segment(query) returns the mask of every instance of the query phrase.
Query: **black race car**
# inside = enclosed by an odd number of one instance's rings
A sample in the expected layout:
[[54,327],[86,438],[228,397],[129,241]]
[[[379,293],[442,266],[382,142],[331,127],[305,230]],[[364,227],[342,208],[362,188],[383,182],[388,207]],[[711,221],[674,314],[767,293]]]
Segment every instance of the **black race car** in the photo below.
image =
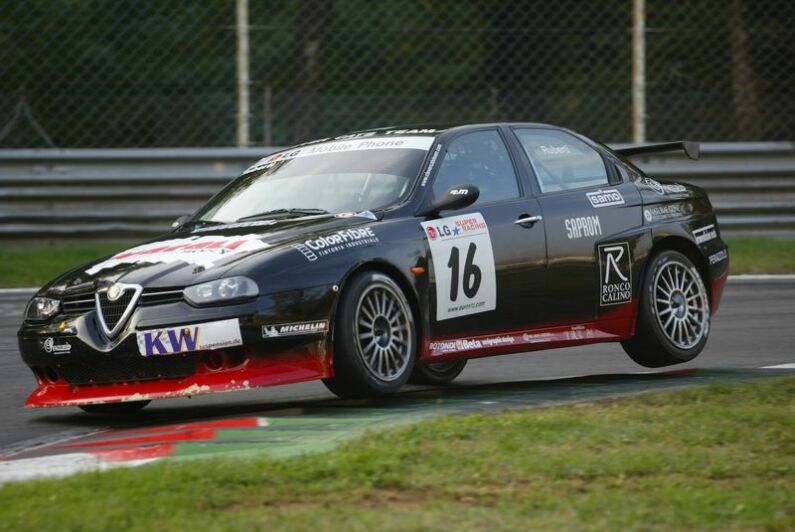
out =
[[78,406],[90,411],[129,411],[156,399],[321,379],[336,395],[352,397],[396,392],[405,382],[437,384],[454,380],[469,358],[600,342],[620,342],[633,361],[655,368],[692,360],[703,349],[728,271],[728,254],[706,193],[693,185],[661,183],[646,176],[626,158],[637,153],[681,149],[696,158],[697,144],[671,143],[612,150],[581,135],[547,124],[475,124],[449,128],[378,129],[310,142],[265,157],[224,188],[193,216],[178,221],[168,235],[70,271],[43,287],[29,303],[19,334],[19,350],[39,383],[25,406]]

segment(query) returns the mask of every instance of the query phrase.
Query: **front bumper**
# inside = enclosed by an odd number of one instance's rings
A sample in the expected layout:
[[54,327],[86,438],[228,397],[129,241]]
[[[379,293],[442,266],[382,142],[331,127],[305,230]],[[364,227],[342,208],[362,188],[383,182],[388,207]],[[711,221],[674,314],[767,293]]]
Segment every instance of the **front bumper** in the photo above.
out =
[[[264,296],[243,304],[217,307],[195,308],[184,302],[137,308],[123,331],[113,341],[105,338],[98,327],[94,311],[75,317],[60,317],[45,325],[24,324],[19,333],[19,345],[23,360],[33,370],[38,386],[25,402],[26,407],[72,406],[178,397],[248,389],[253,387],[293,383],[331,376],[330,334],[325,331],[274,338],[264,338],[263,327],[277,324],[307,322],[313,320],[330,320],[336,293],[328,286]],[[156,329],[210,324],[222,320],[237,321],[242,345],[208,349],[196,348],[177,353],[146,356],[140,354],[136,333]]]

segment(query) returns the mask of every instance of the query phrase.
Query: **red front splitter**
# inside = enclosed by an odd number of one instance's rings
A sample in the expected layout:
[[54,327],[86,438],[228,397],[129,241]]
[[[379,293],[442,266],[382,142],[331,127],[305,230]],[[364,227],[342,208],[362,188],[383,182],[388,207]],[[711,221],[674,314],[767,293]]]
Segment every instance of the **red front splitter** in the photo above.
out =
[[73,406],[184,397],[204,394],[237,391],[258,387],[288,384],[331,377],[330,355],[293,353],[252,358],[237,367],[213,371],[200,364],[195,375],[178,379],[166,379],[138,382],[73,386],[62,379],[55,383],[40,382],[38,387],[27,399],[24,406],[28,408],[39,407]]

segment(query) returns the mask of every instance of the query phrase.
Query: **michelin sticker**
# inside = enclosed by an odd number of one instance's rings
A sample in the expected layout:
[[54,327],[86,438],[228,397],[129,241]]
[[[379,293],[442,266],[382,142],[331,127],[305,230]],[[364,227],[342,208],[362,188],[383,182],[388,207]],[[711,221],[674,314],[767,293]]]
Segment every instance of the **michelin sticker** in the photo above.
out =
[[143,356],[153,356],[219,349],[242,345],[242,338],[238,319],[230,319],[220,321],[137,332],[136,336],[139,352]]
[[316,320],[318,321],[303,322],[282,324],[270,325],[266,325],[262,327],[262,333],[264,338],[278,338],[282,337],[320,334],[328,332],[328,320]]
[[472,213],[421,223],[430,247],[436,286],[436,319],[440,321],[461,316],[489,311],[496,309],[496,278],[493,251],[488,227],[481,213]]
[[606,306],[620,304],[632,301],[631,260],[629,245],[626,241],[621,243],[598,245],[600,265],[600,306]]
[[104,261],[97,264],[86,270],[89,275],[93,275],[102,270],[114,268],[119,265],[146,263],[152,264],[181,262],[201,266],[207,269],[213,267],[218,260],[240,253],[249,253],[270,247],[268,243],[263,242],[260,235],[250,234],[238,236],[195,236],[144,244],[119,253]]
[[388,138],[369,138],[335,141],[312,144],[281,152],[265,157],[244,171],[245,174],[268,168],[280,162],[292,159],[332,153],[385,149],[407,149],[428,150],[434,141],[434,137],[424,136],[395,136]]
[[616,189],[600,190],[602,189],[593,192],[585,193],[593,208],[599,208],[624,204],[625,201],[621,193]]

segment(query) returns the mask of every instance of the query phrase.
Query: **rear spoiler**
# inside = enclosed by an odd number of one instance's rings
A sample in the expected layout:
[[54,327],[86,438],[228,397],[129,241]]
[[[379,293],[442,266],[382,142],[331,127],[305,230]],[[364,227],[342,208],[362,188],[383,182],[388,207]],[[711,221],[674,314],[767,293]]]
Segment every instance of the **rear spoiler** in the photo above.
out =
[[650,144],[631,146],[614,150],[620,154],[626,156],[630,156],[642,154],[674,151],[683,150],[689,159],[697,160],[700,154],[699,143],[686,141],[673,142]]

